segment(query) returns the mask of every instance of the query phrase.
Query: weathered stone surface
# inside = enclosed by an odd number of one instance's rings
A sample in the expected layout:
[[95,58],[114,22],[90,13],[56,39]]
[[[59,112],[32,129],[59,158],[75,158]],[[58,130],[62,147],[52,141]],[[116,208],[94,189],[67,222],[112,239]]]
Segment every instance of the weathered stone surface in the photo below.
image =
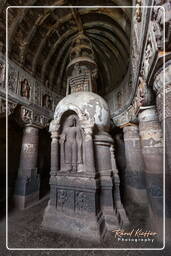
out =
[[[79,44],[75,49],[73,44],[74,59],[71,58],[71,62],[68,67],[73,76],[73,84],[68,83],[67,96],[59,102],[56,108],[53,121],[50,126],[50,130],[52,133],[52,148],[51,157],[52,169],[50,182],[51,188],[51,194],[49,203],[45,211],[43,222],[42,224],[44,228],[70,234],[74,236],[98,241],[103,240],[108,231],[129,223],[120,200],[119,183],[119,177],[117,173],[113,151],[111,151],[113,140],[109,134],[110,124],[110,118],[108,106],[104,99],[91,91],[94,89],[90,86],[94,75],[91,69],[91,55],[87,58],[83,60],[84,54],[80,56],[81,50],[85,48],[85,53],[89,47],[84,46],[85,38],[83,38],[83,43],[79,38]],[[89,87],[84,83],[80,85],[77,83],[80,78],[80,74],[72,64],[79,65],[80,70],[88,69],[90,75],[89,80]]]
[[164,180],[163,174],[164,170],[163,169],[163,145],[162,132],[160,124],[158,119],[157,112],[155,106],[147,107],[142,108],[142,112],[139,115],[139,126],[141,139],[142,151],[144,159],[146,178],[146,184],[149,201],[150,205],[149,205],[151,217],[151,224],[154,228],[160,235],[161,240],[162,239],[163,231],[163,221],[162,223],[163,217],[163,178]]
[[39,132],[38,128],[37,128],[30,126],[26,126],[24,130],[23,136],[22,145],[20,156],[20,164],[18,172],[18,176],[16,182],[15,190],[15,194],[14,199],[15,197],[16,206],[23,209],[24,208],[39,200],[39,193],[40,181],[39,176],[37,170],[38,147],[38,132]]
[[69,95],[60,101],[56,108],[54,116],[54,119],[59,120],[64,112],[71,110],[76,112],[79,118],[81,123],[88,122],[88,125],[95,125],[100,129],[109,129],[110,125],[109,109],[107,104],[102,97],[92,92],[79,92],[77,93],[73,93]]
[[142,207],[143,208],[147,207],[148,203],[146,189],[145,179],[144,166],[144,162],[143,158],[141,145],[139,132],[138,125],[134,124],[130,125],[124,127],[123,130],[124,134],[125,150],[126,163],[125,178],[125,194],[126,198],[125,200],[126,204],[129,204],[128,200],[129,201],[135,203],[141,208]]

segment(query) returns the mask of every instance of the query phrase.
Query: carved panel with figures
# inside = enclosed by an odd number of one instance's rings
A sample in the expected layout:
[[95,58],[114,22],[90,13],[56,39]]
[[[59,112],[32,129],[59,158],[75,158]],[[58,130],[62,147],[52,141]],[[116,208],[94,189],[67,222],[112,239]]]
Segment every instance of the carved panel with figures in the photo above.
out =
[[0,87],[3,87],[4,89],[5,85],[5,63],[4,62],[0,60]]

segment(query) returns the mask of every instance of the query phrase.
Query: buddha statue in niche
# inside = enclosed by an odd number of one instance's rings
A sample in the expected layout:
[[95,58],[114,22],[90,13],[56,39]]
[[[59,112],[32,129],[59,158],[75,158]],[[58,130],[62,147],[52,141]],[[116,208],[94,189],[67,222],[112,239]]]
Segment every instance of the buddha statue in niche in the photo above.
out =
[[79,125],[78,118],[76,114],[70,114],[66,119],[63,125],[62,133],[61,133],[60,137],[61,157],[61,170],[64,171],[76,172],[78,169],[78,165],[83,163],[82,156],[82,151],[83,153],[82,146],[83,143],[82,138],[82,133],[81,129]]

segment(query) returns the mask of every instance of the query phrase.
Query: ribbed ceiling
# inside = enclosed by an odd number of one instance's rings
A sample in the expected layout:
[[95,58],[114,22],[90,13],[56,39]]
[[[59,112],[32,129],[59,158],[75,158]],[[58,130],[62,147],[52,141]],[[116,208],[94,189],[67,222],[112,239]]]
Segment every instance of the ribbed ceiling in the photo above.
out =
[[[66,77],[66,67],[69,62],[69,54],[72,41],[81,29],[91,41],[95,55],[99,73],[98,84],[98,92],[101,94],[106,94],[118,86],[127,72],[129,61],[130,39],[131,17],[131,8],[105,8],[94,7],[90,8],[53,8],[49,9],[39,8],[23,8],[19,9],[9,8],[9,58],[20,64],[25,69],[33,74],[33,76],[42,81],[48,86],[60,94],[65,95]],[[66,1],[62,0],[54,1],[56,0],[9,0],[5,5],[21,5],[44,6],[49,5],[54,6],[95,5],[102,6],[106,5],[115,6],[131,6],[131,0],[115,0],[111,1],[99,0],[84,0],[75,1],[70,0]],[[5,20],[1,19],[1,27]]]

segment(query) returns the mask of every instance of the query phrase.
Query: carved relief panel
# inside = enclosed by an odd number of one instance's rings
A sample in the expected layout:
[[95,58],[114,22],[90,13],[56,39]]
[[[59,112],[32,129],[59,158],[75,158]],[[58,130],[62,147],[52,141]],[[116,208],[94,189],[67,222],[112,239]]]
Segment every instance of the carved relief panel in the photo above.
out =
[[78,191],[67,189],[68,190],[62,189],[58,189],[57,187],[56,194],[56,207],[58,210],[59,211],[66,211],[64,212],[70,211],[75,214],[79,215],[86,214],[86,212],[91,212],[93,211],[95,207],[95,203],[93,198],[92,197],[91,193],[86,192],[82,191]]
[[34,79],[32,79],[26,72],[22,72],[21,69],[19,73],[18,86],[18,95],[22,97],[23,99],[33,102],[33,93],[34,81],[35,83]]
[[41,89],[41,106],[51,111],[53,111],[54,107],[54,104],[53,95],[52,91],[42,86]]
[[17,94],[17,85],[18,87],[17,82],[19,73],[17,69],[13,66],[10,64],[9,63],[8,70],[8,88],[9,92],[12,92]]
[[5,88],[5,62],[1,61],[0,62],[0,87]]
[[152,67],[152,62],[153,64],[158,54],[158,50],[156,41],[154,32],[153,31],[151,26],[149,29],[148,35],[144,52],[143,60],[142,69],[141,73],[144,79],[147,80],[150,70]]
[[35,82],[34,93],[34,103],[38,105],[41,105],[41,84],[37,81]]

